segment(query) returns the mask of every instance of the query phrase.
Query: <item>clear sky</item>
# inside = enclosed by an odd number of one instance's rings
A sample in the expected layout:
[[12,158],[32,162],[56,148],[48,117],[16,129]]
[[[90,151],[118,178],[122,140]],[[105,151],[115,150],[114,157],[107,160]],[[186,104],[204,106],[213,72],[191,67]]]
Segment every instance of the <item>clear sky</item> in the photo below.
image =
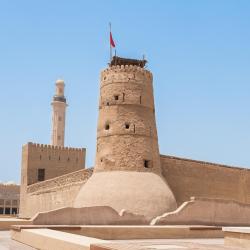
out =
[[113,36],[117,46],[117,55],[140,59],[144,53],[149,62],[148,67],[153,73],[157,123],[160,149],[160,153],[238,166],[250,167],[250,1],[210,0],[174,0],[170,1],[156,0],[121,0],[106,1],[28,0],[1,0],[0,5],[0,127],[0,181],[19,181],[21,160],[21,146],[29,141],[49,144],[51,132],[51,99],[54,93],[54,83],[57,78],[63,78],[66,83],[66,95],[69,105],[67,112],[66,146],[87,147],[87,166],[93,166],[95,157],[96,129],[98,110],[99,80],[100,70],[107,66],[109,57],[108,22],[112,22]]

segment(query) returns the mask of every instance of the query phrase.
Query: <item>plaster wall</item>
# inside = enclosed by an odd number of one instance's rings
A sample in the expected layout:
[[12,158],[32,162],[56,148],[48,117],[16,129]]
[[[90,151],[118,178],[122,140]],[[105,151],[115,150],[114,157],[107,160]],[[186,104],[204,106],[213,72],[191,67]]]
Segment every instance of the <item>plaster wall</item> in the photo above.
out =
[[206,162],[187,159],[169,156],[161,155],[161,163],[163,174],[175,196],[178,206],[184,202],[189,200],[191,196],[197,197],[216,198],[237,201],[243,203],[250,203],[250,170],[245,168],[240,168]]
[[80,188],[92,174],[93,169],[85,169],[81,170],[45,181],[30,185],[26,189],[26,191],[23,195],[24,202],[20,204],[22,204],[20,215],[21,218],[30,218],[37,213],[51,210],[63,207],[73,207],[73,202]]
[[45,169],[45,180],[47,180],[59,176],[85,168],[85,158],[86,150],[83,148],[72,148],[56,146],[49,145],[43,144],[37,144],[29,142],[29,143],[23,146],[23,150],[22,159],[23,157],[22,166],[22,184],[30,185],[38,182],[38,169]]

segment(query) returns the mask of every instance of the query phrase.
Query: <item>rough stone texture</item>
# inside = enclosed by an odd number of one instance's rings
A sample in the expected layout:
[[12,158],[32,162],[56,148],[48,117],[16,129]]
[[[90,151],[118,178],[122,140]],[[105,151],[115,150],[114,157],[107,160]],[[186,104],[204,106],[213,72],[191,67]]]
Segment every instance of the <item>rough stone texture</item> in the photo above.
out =
[[[100,99],[98,124],[97,131],[97,148],[95,168],[95,172],[117,170],[154,172],[161,175],[161,170],[159,154],[157,133],[154,110],[153,88],[152,83],[152,74],[148,71],[136,66],[115,66],[104,70],[101,74]],[[149,168],[144,168],[144,160],[150,161]],[[109,129],[104,128],[109,124]]]
[[148,224],[149,222],[144,217],[144,216],[132,214],[127,212],[123,210],[118,214],[113,208],[106,206],[98,206],[94,207],[90,207],[76,208],[68,207],[50,211],[46,212],[39,213],[35,216],[32,219],[34,225],[122,225],[133,225]]
[[250,226],[250,220],[249,222],[250,212],[250,204],[245,204],[237,202],[230,200],[217,199],[199,198],[192,198],[191,200],[182,204],[178,209],[173,212],[162,214],[164,215],[159,216],[152,220],[151,225],[204,225],[227,226]]
[[117,211],[124,209],[132,213],[144,215],[147,219],[155,217],[164,211],[173,211],[176,207],[176,201],[169,187],[162,177],[154,108],[154,104],[152,78],[152,74],[143,68],[132,66],[112,66],[105,70],[101,74],[100,98],[97,134],[97,146],[96,159],[94,173],[87,183],[81,189],[74,203],[74,207],[97,206],[109,206],[113,208]]
[[80,188],[92,174],[93,169],[84,169],[45,181],[34,184],[27,187],[22,205],[23,205],[21,214],[20,215],[21,218],[30,218],[39,212],[47,211],[67,206],[73,206],[73,202]]
[[250,202],[250,170],[245,168],[232,167],[224,165],[201,161],[161,155],[161,163],[164,176],[175,196],[178,206],[179,206],[184,202],[189,200],[191,196],[197,197],[216,198],[236,201],[249,204]]

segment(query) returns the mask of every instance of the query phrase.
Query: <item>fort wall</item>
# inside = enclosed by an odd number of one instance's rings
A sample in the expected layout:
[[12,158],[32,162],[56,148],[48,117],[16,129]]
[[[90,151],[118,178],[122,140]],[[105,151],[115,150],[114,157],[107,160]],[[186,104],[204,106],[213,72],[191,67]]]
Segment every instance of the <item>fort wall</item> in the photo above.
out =
[[23,162],[23,174],[22,178],[27,177],[27,185],[33,184],[39,181],[38,178],[38,169],[44,169],[44,180],[46,180],[59,176],[85,168],[85,158],[86,150],[83,148],[74,148],[64,147],[42,144],[37,144],[28,142],[30,143],[23,146],[23,151],[27,158],[27,162]]
[[25,205],[22,209],[21,218],[30,218],[36,214],[36,213],[41,212],[52,210],[63,207],[73,207],[73,202],[80,188],[92,174],[93,170],[92,168],[88,169],[84,169],[80,170],[48,180],[30,185],[27,188],[25,195]]
[[[233,167],[224,165],[175,157],[169,156],[161,155],[161,165],[163,175],[174,194],[179,207],[184,202],[189,201],[191,197],[202,197],[206,198],[230,200],[238,202],[250,204],[250,169]],[[38,212],[43,211],[47,211],[51,209],[55,209],[61,207],[72,206],[74,200],[80,188],[92,174],[93,169],[84,169],[45,181],[34,184],[27,187],[27,193],[26,197],[27,205],[23,210],[25,213],[23,217],[31,217]]]
[[235,201],[245,203],[250,203],[250,169],[233,167],[212,163],[181,158],[170,156],[161,155],[161,162],[163,174],[175,196],[178,206],[184,202],[189,200],[191,196],[198,197],[215,198]]
[[[46,181],[56,177],[62,176],[85,168],[85,158],[86,150],[83,148],[72,148],[50,145],[36,144],[30,142],[22,147],[22,166],[21,175],[20,210],[20,216],[25,217],[31,213],[25,210],[32,209],[31,206],[35,209],[40,206],[39,202],[33,204],[27,195],[28,189],[31,188],[32,184],[38,184],[38,186],[46,186]],[[50,198],[52,199],[48,198],[44,203],[49,203],[42,206],[51,206],[48,204],[53,204],[53,197]],[[47,185],[51,185],[49,181]]]

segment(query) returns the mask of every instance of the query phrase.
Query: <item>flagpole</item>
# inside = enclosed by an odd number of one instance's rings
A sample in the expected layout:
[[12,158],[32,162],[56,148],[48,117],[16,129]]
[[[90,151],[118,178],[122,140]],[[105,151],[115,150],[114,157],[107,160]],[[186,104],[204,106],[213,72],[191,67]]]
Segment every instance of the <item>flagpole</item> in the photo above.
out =
[[[110,44],[110,64],[112,60],[112,49],[111,42],[109,42]],[[111,36],[111,21],[109,24],[110,32],[109,36]]]

